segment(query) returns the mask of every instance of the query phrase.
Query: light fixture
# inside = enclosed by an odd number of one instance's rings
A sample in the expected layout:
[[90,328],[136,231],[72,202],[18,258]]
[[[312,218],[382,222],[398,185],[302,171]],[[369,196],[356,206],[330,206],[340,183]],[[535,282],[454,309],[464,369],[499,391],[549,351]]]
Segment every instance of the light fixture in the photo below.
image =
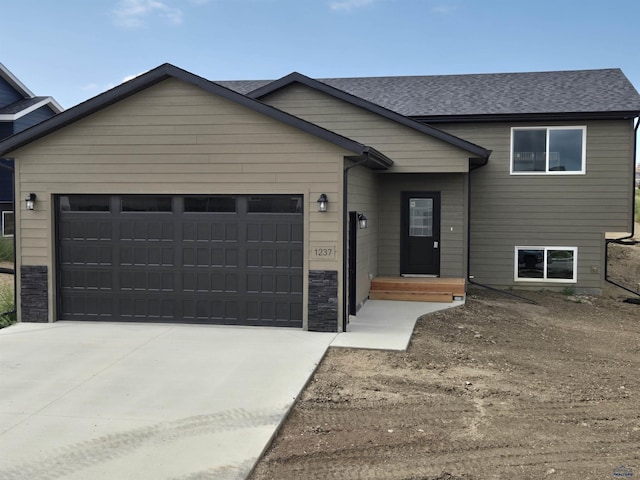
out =
[[366,229],[367,227],[367,219],[365,215],[361,213],[359,213],[358,216],[358,220],[359,228],[362,229]]
[[34,210],[35,206],[36,194],[34,193],[30,193],[26,196],[25,200],[26,208],[28,210]]
[[321,212],[326,212],[328,208],[328,199],[326,195],[327,194],[322,193],[318,199],[317,201],[318,205],[318,211]]

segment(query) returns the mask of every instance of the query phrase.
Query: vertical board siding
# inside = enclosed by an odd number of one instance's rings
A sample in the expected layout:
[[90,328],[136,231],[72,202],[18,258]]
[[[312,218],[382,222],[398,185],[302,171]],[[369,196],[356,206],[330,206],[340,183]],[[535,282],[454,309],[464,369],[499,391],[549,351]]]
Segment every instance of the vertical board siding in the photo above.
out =
[[34,125],[50,118],[54,116],[55,114],[52,109],[48,106],[44,106],[40,108],[23,116],[14,122],[14,133],[18,133]]
[[[303,194],[305,203],[305,241],[309,250],[329,244],[338,249],[335,257],[320,261],[310,258],[305,268],[342,271],[341,261],[342,175],[344,156],[352,153],[230,101],[174,79],[169,79],[13,152],[18,159],[21,198],[27,192],[35,192],[38,198],[36,211],[22,213],[19,226],[24,243],[19,260],[22,265],[53,265],[54,222],[52,200],[55,194],[103,193],[108,194],[255,194],[278,193]],[[322,192],[330,198],[329,213],[317,213],[316,200]]]
[[401,229],[400,225],[401,191],[409,191],[441,192],[441,212],[440,273],[442,277],[466,277],[466,219],[465,215],[466,201],[466,174],[453,174],[399,175],[381,174],[379,180],[381,194],[379,198],[380,220],[379,275],[396,276],[400,274],[400,243]]
[[0,77],[0,107],[4,107],[9,105],[15,102],[23,99],[23,96],[12,86],[3,78]]
[[368,229],[357,229],[357,248],[356,295],[356,303],[360,304],[367,299],[370,288],[370,276],[375,277],[378,272],[378,246],[380,231],[378,196],[378,174],[365,167],[360,166],[350,170],[348,174],[348,211],[355,211],[363,214],[367,217]]
[[468,152],[376,114],[300,84],[293,84],[263,98],[263,101],[287,112],[362,143],[373,146],[396,162],[390,171],[399,173],[410,172],[464,172],[468,170]]
[[[438,125],[444,130],[494,151],[487,165],[471,173],[471,273],[478,282],[503,287],[534,288],[551,288],[559,285],[551,283],[523,283],[514,281],[515,246],[557,246],[578,247],[578,284],[567,284],[580,289],[601,289],[604,283],[604,261],[602,244],[605,231],[628,231],[631,217],[630,173],[632,166],[632,125],[630,121],[611,120],[605,121],[479,124],[457,125]],[[511,126],[586,125],[586,175],[510,175],[510,148]]]

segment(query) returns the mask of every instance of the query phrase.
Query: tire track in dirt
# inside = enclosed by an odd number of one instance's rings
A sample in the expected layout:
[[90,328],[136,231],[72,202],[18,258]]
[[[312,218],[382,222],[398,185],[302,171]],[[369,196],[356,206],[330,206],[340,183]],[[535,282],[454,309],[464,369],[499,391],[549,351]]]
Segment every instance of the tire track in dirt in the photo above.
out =
[[[617,465],[616,461],[603,458],[594,458],[589,445],[579,448],[559,448],[555,445],[552,451],[537,451],[529,446],[514,447],[489,445],[480,447],[459,442],[454,442],[439,449],[433,447],[423,448],[418,444],[410,445],[361,447],[332,451],[325,451],[321,454],[305,454],[287,460],[296,464],[295,470],[297,478],[312,479],[370,479],[395,480],[440,478],[444,471],[454,476],[445,478],[483,479],[488,478],[542,478],[550,471],[561,474],[555,478],[573,478],[582,480],[608,478]],[[629,441],[619,453],[629,461],[638,460],[637,446]],[[270,478],[286,478],[287,468],[280,472],[277,460],[269,472]],[[486,465],[496,465],[496,475],[490,477],[483,473],[473,476],[475,472],[486,472]],[[326,460],[333,455],[339,455],[342,459],[339,465]],[[583,472],[577,476],[568,476],[577,466]],[[522,477],[523,469],[535,475]],[[588,477],[589,472],[596,476]]]

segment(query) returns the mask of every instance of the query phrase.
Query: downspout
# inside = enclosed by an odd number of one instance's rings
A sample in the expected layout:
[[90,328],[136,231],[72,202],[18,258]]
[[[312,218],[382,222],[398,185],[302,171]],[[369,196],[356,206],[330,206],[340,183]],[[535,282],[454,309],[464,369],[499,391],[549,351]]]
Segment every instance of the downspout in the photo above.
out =
[[[627,246],[639,244],[639,241],[632,240],[635,235],[635,216],[636,212],[635,203],[635,189],[636,183],[635,178],[635,174],[631,175],[632,180],[631,195],[631,222],[630,235],[625,236],[617,239],[609,239],[605,241],[605,247],[604,270],[605,281],[635,295],[640,296],[640,292],[628,288],[609,278],[608,273],[608,259],[609,253],[608,248],[611,243],[614,243]],[[634,142],[632,164],[635,166],[638,150],[638,143],[637,141],[638,129],[640,125],[640,117],[636,117],[636,124],[634,128]]]
[[485,166],[488,162],[488,157],[484,159],[482,164],[472,167],[470,165],[467,181],[467,261],[467,283],[474,285],[508,296],[514,297],[532,304],[538,305],[538,303],[532,300],[512,293],[504,290],[499,289],[474,281],[470,271],[471,253],[471,176],[471,172],[477,169]]
[[348,174],[351,169],[362,165],[369,160],[369,153],[365,152],[361,158],[351,165],[344,167],[343,182],[343,229],[344,227],[342,243],[342,265],[343,270],[342,281],[342,297],[343,307],[342,311],[343,315],[342,329],[343,333],[347,331],[348,315],[347,295],[348,267],[347,259],[348,239],[348,230],[349,226],[348,217]]

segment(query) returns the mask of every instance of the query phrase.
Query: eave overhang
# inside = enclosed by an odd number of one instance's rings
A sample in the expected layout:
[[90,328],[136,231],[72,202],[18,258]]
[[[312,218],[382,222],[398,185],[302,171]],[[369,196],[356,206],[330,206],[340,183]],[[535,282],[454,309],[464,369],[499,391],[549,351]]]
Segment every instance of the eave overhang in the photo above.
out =
[[547,113],[519,113],[497,114],[477,114],[455,115],[433,115],[413,116],[409,117],[416,121],[424,124],[443,123],[487,123],[510,122],[527,122],[560,121],[601,120],[624,119],[631,119],[640,116],[640,112],[634,111],[612,111],[610,112],[569,112]]

